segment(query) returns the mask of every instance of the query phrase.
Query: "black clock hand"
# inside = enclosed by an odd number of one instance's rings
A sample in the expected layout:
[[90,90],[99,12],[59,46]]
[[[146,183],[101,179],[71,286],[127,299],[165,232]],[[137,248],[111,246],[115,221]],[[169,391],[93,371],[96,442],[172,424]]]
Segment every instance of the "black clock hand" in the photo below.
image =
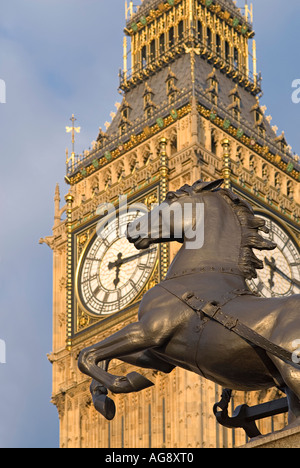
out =
[[125,264],[137,259],[143,256],[148,254],[151,249],[149,249],[147,250],[142,252],[126,258],[121,260],[121,264]]
[[111,269],[116,268],[116,277],[114,281],[113,282],[115,286],[116,289],[120,281],[120,277],[119,277],[121,266],[122,253],[120,252],[118,255],[118,260],[114,263],[109,263],[108,268]]
[[270,267],[270,278],[268,282],[271,290],[275,285],[274,281],[273,281],[275,273],[276,263],[275,259],[272,256],[271,260],[273,261],[269,262],[270,261],[266,258],[268,257],[265,257],[265,261],[266,265]]
[[265,264],[271,268],[271,271],[273,271],[273,277],[275,272],[276,272],[285,279],[289,282],[296,286],[299,290],[300,288],[300,281],[297,281],[299,280],[289,278],[286,274],[279,269],[276,265],[274,258],[272,256],[272,262],[271,262],[265,257],[264,262],[265,260]]
[[114,268],[130,262],[143,256],[148,254],[150,249],[147,250],[129,257],[123,259],[122,257],[122,253],[120,259],[119,256],[121,254],[118,254],[118,260],[115,262],[114,263],[110,262],[108,266],[109,271],[110,270]]

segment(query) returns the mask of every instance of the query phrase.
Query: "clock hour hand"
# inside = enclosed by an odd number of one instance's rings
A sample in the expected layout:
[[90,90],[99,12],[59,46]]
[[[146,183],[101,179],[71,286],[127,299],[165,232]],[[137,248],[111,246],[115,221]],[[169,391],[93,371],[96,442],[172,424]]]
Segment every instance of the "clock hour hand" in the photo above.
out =
[[271,263],[265,256],[265,264],[270,267],[270,278],[268,282],[271,290],[275,285],[274,280],[273,282],[276,269],[276,262],[274,258],[272,256],[271,261]]
[[[279,269],[276,265],[275,259],[272,256],[272,261],[269,261],[266,256],[264,260],[267,267],[268,266],[269,266],[271,270],[271,277],[273,282],[274,275],[275,273],[276,272],[286,280],[294,285],[299,289],[300,289],[300,281],[297,281],[299,280],[289,278],[286,274]],[[271,280],[269,280],[269,284],[270,282]],[[273,276],[272,274],[273,271]],[[274,282],[273,285],[274,287]]]
[[110,262],[108,265],[108,269],[111,270],[115,268],[116,268],[116,277],[114,281],[113,282],[116,289],[117,287],[120,282],[120,276],[119,278],[121,266],[134,260],[141,257],[142,256],[148,254],[150,249],[147,250],[132,256],[123,259],[122,257],[123,255],[120,251],[117,258],[118,259],[114,262]]
[[122,264],[121,262],[123,253],[122,255],[121,251],[118,255],[118,260],[115,262],[114,263],[110,262],[108,266],[109,270],[116,268],[116,277],[114,281],[113,282],[116,289],[120,281],[119,273],[120,275],[120,269]]

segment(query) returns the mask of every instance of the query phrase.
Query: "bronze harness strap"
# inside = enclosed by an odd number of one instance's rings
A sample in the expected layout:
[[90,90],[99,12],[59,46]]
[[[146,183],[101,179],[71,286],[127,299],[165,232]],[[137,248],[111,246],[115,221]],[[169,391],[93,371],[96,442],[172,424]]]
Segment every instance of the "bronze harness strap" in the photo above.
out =
[[159,285],[172,294],[195,311],[217,322],[227,329],[233,332],[242,338],[284,361],[286,361],[294,366],[299,368],[299,365],[293,362],[292,358],[292,354],[285,349],[275,344],[253,330],[241,322],[236,318],[226,314],[222,310],[223,307],[234,299],[244,295],[256,295],[248,290],[236,290],[229,292],[221,303],[211,302],[207,302],[197,297],[194,292],[189,292],[180,297],[170,287],[170,289],[166,286],[166,282],[164,282]]

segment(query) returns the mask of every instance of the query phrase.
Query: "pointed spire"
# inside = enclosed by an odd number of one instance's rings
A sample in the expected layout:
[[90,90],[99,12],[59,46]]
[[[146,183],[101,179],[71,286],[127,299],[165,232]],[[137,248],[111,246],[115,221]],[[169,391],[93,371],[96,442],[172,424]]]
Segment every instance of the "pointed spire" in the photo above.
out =
[[60,190],[59,185],[57,182],[55,190],[54,205],[54,227],[55,227],[60,224],[61,220],[61,216],[60,203],[61,200],[60,195]]
[[58,182],[56,185],[55,192],[55,197],[54,199],[55,201],[58,200],[60,201],[60,190]]

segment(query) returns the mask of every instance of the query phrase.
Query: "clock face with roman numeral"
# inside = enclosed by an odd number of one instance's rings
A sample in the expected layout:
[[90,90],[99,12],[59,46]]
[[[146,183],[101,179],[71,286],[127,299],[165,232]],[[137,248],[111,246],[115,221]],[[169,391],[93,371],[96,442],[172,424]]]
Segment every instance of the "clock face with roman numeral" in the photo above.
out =
[[276,243],[278,247],[272,251],[260,251],[254,250],[255,255],[264,263],[264,270],[257,270],[258,278],[247,282],[251,289],[258,292],[264,297],[280,297],[289,296],[295,294],[300,294],[300,255],[299,246],[296,240],[280,223],[271,216],[258,213],[257,214],[266,221],[266,227],[270,230],[269,234],[263,234],[263,236]]
[[143,251],[137,250],[127,239],[125,235],[127,225],[145,213],[130,208],[129,212],[125,212],[113,217],[102,226],[101,231],[95,234],[82,256],[77,271],[77,297],[82,306],[90,313],[97,316],[106,316],[122,310],[135,300],[143,289],[150,278],[155,268],[157,259],[157,246],[152,246],[148,249]]

